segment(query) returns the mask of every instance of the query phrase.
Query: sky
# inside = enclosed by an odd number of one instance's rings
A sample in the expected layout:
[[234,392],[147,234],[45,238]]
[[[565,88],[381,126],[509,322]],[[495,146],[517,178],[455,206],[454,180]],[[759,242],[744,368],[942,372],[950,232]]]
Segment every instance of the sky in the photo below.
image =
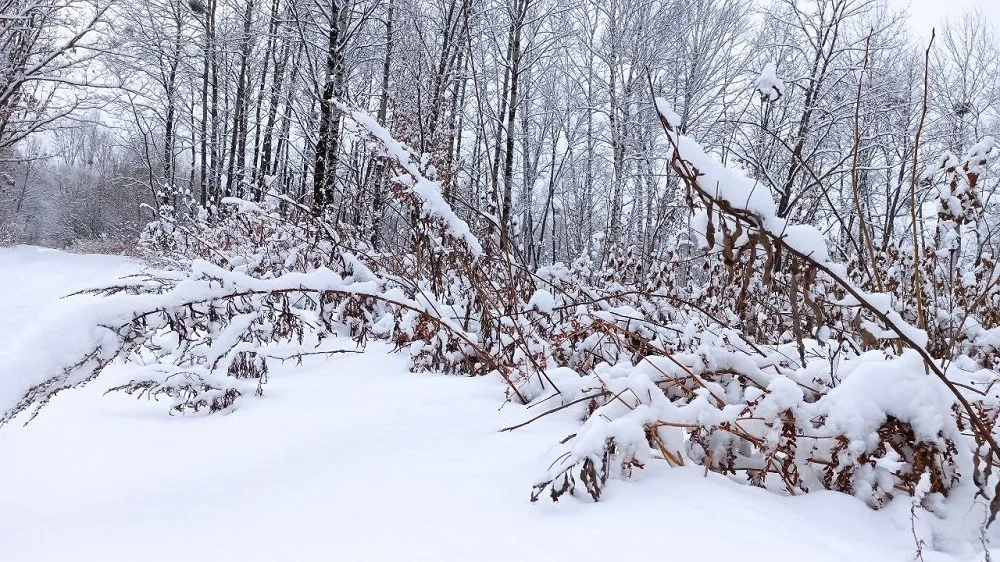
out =
[[908,8],[911,26],[918,35],[929,37],[931,29],[936,26],[940,26],[943,21],[950,16],[956,16],[969,9],[981,8],[994,26],[1000,28],[1000,0],[892,0],[893,3],[902,8]]

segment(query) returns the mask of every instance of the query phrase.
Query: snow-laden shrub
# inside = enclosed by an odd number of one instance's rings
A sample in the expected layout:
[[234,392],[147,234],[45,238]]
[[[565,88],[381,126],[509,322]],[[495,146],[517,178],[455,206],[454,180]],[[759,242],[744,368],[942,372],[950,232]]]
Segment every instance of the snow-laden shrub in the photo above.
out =
[[[413,370],[501,376],[507,383],[507,398],[577,412],[583,425],[565,440],[533,488],[532,498],[602,497],[609,480],[624,478],[653,462],[698,466],[753,485],[793,495],[823,489],[850,493],[877,508],[900,496],[919,496],[924,505],[997,497],[993,464],[1000,461],[994,435],[1000,402],[989,349],[999,349],[989,305],[965,317],[954,354],[942,355],[934,343],[942,332],[911,326],[917,308],[911,281],[897,271],[885,274],[882,293],[852,281],[852,268],[834,262],[819,231],[778,218],[766,191],[709,159],[697,144],[673,132],[670,113],[662,111],[676,172],[700,218],[692,238],[708,252],[696,260],[689,240],[679,241],[651,258],[628,246],[609,244],[602,261],[587,251],[575,262],[529,271],[509,252],[490,217],[459,217],[445,201],[426,157],[418,157],[367,116],[343,106],[349,130],[393,170],[392,201],[410,229],[405,247],[376,249],[366,242],[369,237],[287,198],[268,193],[260,203],[229,198],[210,211],[165,209],[144,235],[142,248],[171,265],[99,291],[107,297],[86,319],[91,335],[71,347],[72,358],[48,369],[8,408],[1,422],[46,403],[56,392],[87,382],[114,364],[131,377],[113,390],[168,400],[174,412],[209,412],[230,409],[240,397],[264,393],[273,362],[344,351],[325,346],[333,335],[390,340],[410,357]],[[970,275],[995,285],[994,268],[985,262]],[[950,297],[971,311],[969,296]],[[975,302],[991,305],[994,291]]]
[[[880,279],[882,286],[898,292],[876,292],[851,280],[849,268],[832,261],[822,235],[812,227],[791,224],[775,215],[775,205],[765,188],[720,166],[690,140],[677,134],[672,112],[657,105],[673,155],[672,168],[687,188],[689,200],[701,213],[699,237],[715,258],[707,260],[709,283],[692,291],[668,283],[665,293],[604,285],[618,294],[594,294],[589,301],[604,303],[567,321],[575,335],[573,350],[596,358],[592,368],[578,358],[573,367],[582,377],[572,386],[560,377],[557,409],[582,407],[583,427],[562,442],[562,449],[534,489],[533,500],[547,492],[555,500],[570,492],[599,498],[608,479],[625,476],[656,458],[671,464],[695,464],[755,485],[794,494],[826,488],[851,493],[876,508],[901,495],[920,496],[927,506],[989,498],[989,523],[1000,509],[994,465],[999,456],[996,425],[1000,402],[992,363],[964,353],[953,344],[971,334],[989,334],[993,328],[979,328],[980,319],[993,317],[984,298],[962,310],[963,321],[951,323],[939,307],[925,329],[908,322],[922,319],[906,306],[907,292]],[[976,177],[988,148],[947,169],[965,178],[951,181],[952,204],[941,206],[953,222],[971,221]],[[686,321],[670,321],[669,308],[681,310]],[[985,264],[990,280],[981,294],[991,295],[992,265]],[[935,339],[951,339],[951,347],[934,347]],[[962,300],[959,291],[936,302]],[[939,249],[929,263],[952,252]],[[951,333],[942,333],[942,325],[953,325]],[[929,277],[940,284],[942,274]]]
[[139,248],[166,268],[124,280],[121,284],[91,291],[105,296],[101,306],[88,310],[81,322],[97,327],[91,337],[82,339],[66,364],[42,374],[42,381],[24,388],[22,396],[4,409],[0,423],[45,404],[58,392],[88,382],[112,365],[125,364],[136,377],[112,389],[141,396],[170,399],[172,412],[211,412],[229,409],[241,395],[262,394],[271,362],[330,352],[323,344],[332,335],[352,336],[360,345],[369,337],[384,338],[409,351],[412,369],[481,374],[495,372],[511,380],[511,395],[524,400],[512,379],[542,370],[525,367],[532,355],[520,338],[512,339],[508,331],[526,328],[504,317],[520,300],[506,292],[510,286],[499,273],[509,262],[491,262],[468,226],[442,199],[439,183],[430,179],[420,160],[367,116],[356,112],[351,117],[356,136],[370,144],[398,175],[392,180],[396,204],[413,218],[412,246],[394,253],[376,252],[356,233],[288,198],[268,193],[261,204],[230,197],[211,210],[200,209],[187,197],[178,209],[162,204],[158,219],[147,227]]

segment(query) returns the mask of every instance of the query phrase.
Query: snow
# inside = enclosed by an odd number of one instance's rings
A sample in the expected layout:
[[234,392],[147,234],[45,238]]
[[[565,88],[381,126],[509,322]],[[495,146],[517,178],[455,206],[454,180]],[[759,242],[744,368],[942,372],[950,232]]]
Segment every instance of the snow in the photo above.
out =
[[18,246],[13,248],[0,248],[0,328],[0,340],[13,347],[12,340],[24,334],[31,320],[37,321],[41,316],[56,315],[56,309],[63,305],[59,298],[72,292],[112,281],[135,270],[135,265],[129,260],[117,256],[75,255],[48,249],[25,246]]
[[528,302],[528,307],[534,309],[543,314],[552,314],[556,303],[552,292],[544,289],[537,289]]
[[[305,292],[335,291],[393,301],[415,311],[429,304],[412,301],[398,288],[386,287],[383,281],[374,279],[371,272],[348,257],[344,258],[359,274],[343,276],[323,266],[308,272],[292,272],[269,278],[257,278],[238,271],[230,271],[203,260],[193,260],[190,265],[191,273],[163,290],[140,294],[118,293],[98,299],[84,295],[65,301],[56,313],[33,329],[28,330],[5,352],[0,349],[0,373],[8,373],[4,385],[0,385],[0,424],[21,410],[19,406],[24,395],[40,385],[50,394],[85,382],[99,365],[118,356],[121,346],[116,330],[137,318],[159,311],[172,310],[194,301],[206,302],[236,293],[247,295],[260,294],[292,287]],[[164,355],[160,355],[161,363],[149,369],[167,375],[197,376],[217,387],[227,382],[246,385],[248,380],[226,378],[228,363],[219,363],[212,349],[208,349],[205,364],[192,365],[182,358],[168,366]],[[251,318],[242,318],[209,336],[216,341],[218,350],[251,351],[235,347],[240,326],[248,326]],[[190,342],[180,347],[175,335],[156,341],[159,351],[183,353]],[[463,333],[461,327],[452,320],[442,319],[456,334]],[[130,366],[134,371],[142,369],[141,361],[134,361]],[[52,348],[52,340],[61,342],[57,348]],[[157,271],[155,275],[168,275],[172,273]],[[231,360],[234,356],[232,351],[226,355]],[[67,369],[70,364],[80,368]]]
[[916,438],[926,440],[932,440],[948,427],[948,418],[955,399],[935,377],[929,376],[924,372],[922,359],[913,350],[906,350],[901,357],[886,362],[880,352],[870,352],[853,362],[848,363],[849,368],[839,374],[844,380],[823,398],[829,428],[839,429],[847,434],[856,435],[875,432],[888,415],[912,424]]
[[[887,327],[902,337],[908,338],[916,348],[926,356],[931,357],[925,348],[928,340],[926,332],[907,323],[897,312],[893,311],[887,295],[871,294],[861,289],[850,280],[843,265],[830,260],[826,243],[818,229],[809,225],[791,225],[784,219],[776,216],[777,206],[767,189],[759,183],[728,168],[706,153],[699,143],[681,134],[673,127],[667,134],[677,153],[678,165],[686,176],[697,177],[698,188],[713,199],[724,202],[734,209],[747,211],[755,215],[762,228],[774,237],[783,240],[786,245],[824,268],[838,285],[854,293],[855,298],[871,309],[884,314]],[[983,156],[993,147],[993,137],[987,137],[969,153]],[[669,121],[672,111],[664,100],[657,98],[656,107],[661,116]]]
[[670,104],[664,98],[658,97],[654,100],[658,113],[666,119],[667,123],[671,128],[676,129],[681,125],[681,117],[675,112]]
[[755,88],[760,95],[762,101],[775,101],[781,97],[785,90],[785,83],[777,76],[776,65],[774,62],[769,62],[763,68],[755,83]]
[[[405,354],[390,354],[388,346],[371,341],[365,352],[275,368],[264,397],[246,400],[231,414],[188,418],[169,416],[162,404],[101,393],[111,382],[100,379],[81,390],[62,394],[27,428],[12,423],[0,430],[0,558],[5,562],[175,560],[251,561],[296,560],[514,560],[569,561],[646,559],[840,562],[846,560],[910,561],[915,555],[907,501],[876,513],[851,496],[824,491],[791,498],[735,483],[696,467],[674,468],[652,461],[629,482],[611,481],[599,503],[567,497],[557,503],[527,501],[541,462],[550,458],[560,438],[580,428],[573,410],[560,412],[508,433],[499,429],[535,417],[539,409],[502,403],[502,380],[407,373]],[[24,247],[0,250],[0,335],[39,330],[51,313],[76,301],[56,301],[60,294],[137,268],[135,262],[109,256],[79,256]],[[957,560],[925,548],[927,562]],[[10,373],[0,372],[0,387]]]
[[120,277],[138,271],[138,263],[116,256],[83,256],[23,246],[0,250],[0,340],[6,344],[0,347],[0,409],[5,411],[15,404],[28,388],[48,378],[39,374],[55,375],[66,365],[75,363],[84,352],[92,350],[107,335],[105,330],[95,330],[90,313],[114,314],[94,297],[86,295],[59,298],[83,289],[106,285]]
[[[728,202],[736,209],[745,209],[763,217],[774,217],[777,211],[777,207],[768,189],[752,179],[727,168],[708,155],[698,143],[688,137],[671,133],[679,153],[691,172],[696,172],[700,175],[699,183],[713,196]],[[768,224],[769,231],[780,232],[784,224]]]
[[771,232],[782,232],[781,236],[789,246],[801,254],[811,258],[819,262],[824,262],[829,259],[829,255],[826,241],[822,233],[818,229],[810,225],[798,224],[785,226],[783,229],[772,229]]
[[482,246],[465,221],[458,217],[443,197],[441,183],[433,179],[437,176],[436,169],[432,166],[424,170],[427,176],[421,172],[421,166],[412,160],[411,150],[405,145],[393,138],[390,132],[379,124],[371,115],[338,102],[338,108],[345,113],[352,123],[366,131],[380,142],[387,156],[399,164],[406,173],[392,180],[411,189],[414,194],[420,198],[422,212],[441,221],[453,236],[464,241],[474,256],[479,257],[483,252]]
[[987,156],[996,146],[995,139],[991,136],[986,136],[981,141],[970,147],[965,159],[969,164],[969,172],[976,173],[984,172]]

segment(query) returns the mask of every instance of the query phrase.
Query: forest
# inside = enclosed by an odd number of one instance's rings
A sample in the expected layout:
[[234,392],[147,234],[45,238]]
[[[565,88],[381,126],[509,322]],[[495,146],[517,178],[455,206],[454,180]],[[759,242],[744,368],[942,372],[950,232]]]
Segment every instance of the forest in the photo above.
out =
[[[834,489],[877,509],[902,502],[913,526],[916,555],[957,542],[988,548],[1000,508],[1000,219],[1000,176],[992,170],[1000,147],[1000,36],[982,11],[955,13],[926,36],[913,32],[907,8],[879,0],[0,0],[0,245],[30,244],[86,253],[124,254],[145,264],[143,271],[82,292],[94,301],[0,362],[0,425],[33,419],[56,395],[98,379],[117,380],[107,391],[152,399],[177,416],[235,411],[243,401],[268,399],[268,380],[281,365],[331,359],[348,337],[358,349],[382,341],[406,357],[409,370],[497,378],[506,389],[502,401],[532,407],[514,432],[545,417],[574,413],[577,431],[551,438],[554,448],[538,479],[523,482],[532,502],[603,498],[609,484],[655,465],[690,466],[787,496]],[[920,538],[916,522],[925,511],[935,517],[934,538]],[[42,352],[54,334],[63,334],[58,351]]]

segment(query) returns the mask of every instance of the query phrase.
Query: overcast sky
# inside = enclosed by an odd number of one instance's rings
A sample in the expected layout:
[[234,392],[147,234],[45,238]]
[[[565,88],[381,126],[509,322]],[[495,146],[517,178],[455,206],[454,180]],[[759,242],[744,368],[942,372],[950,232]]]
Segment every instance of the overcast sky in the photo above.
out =
[[1000,27],[1000,0],[893,0],[896,4],[904,8],[909,8],[911,24],[915,32],[928,36],[932,28],[941,24],[948,16],[960,14],[964,10],[980,7],[993,24],[995,26]]

